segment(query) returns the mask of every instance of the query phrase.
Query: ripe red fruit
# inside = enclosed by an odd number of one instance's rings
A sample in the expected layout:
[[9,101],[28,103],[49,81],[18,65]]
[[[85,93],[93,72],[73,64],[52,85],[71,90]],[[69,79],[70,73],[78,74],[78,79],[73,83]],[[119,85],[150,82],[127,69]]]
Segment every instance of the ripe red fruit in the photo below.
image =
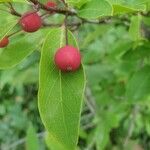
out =
[[9,38],[7,36],[3,38],[0,42],[0,48],[4,48],[5,47],[9,44]]
[[42,25],[42,21],[40,16],[35,12],[28,12],[24,14],[21,18],[19,22],[19,23],[24,31],[29,32],[34,32],[38,30]]
[[75,71],[80,67],[81,63],[81,55],[78,49],[77,49],[72,46],[66,46],[64,47],[63,47],[59,49],[58,50],[55,55],[55,63],[58,68],[62,71]]
[[[52,1],[49,1],[46,3],[46,7],[49,8],[56,8],[57,4],[56,3]],[[54,11],[50,11],[50,13],[54,13]]]

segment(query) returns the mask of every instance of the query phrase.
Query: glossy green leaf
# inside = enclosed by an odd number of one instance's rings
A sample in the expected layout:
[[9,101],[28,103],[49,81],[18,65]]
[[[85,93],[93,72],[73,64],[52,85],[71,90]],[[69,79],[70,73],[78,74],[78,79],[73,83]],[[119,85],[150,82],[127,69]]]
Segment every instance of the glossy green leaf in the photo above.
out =
[[[63,73],[57,69],[54,63],[54,56],[57,49],[65,45],[65,32],[63,27],[58,29],[53,29],[48,35],[43,46],[41,57],[40,66],[40,73],[39,86],[38,101],[39,109],[42,120],[49,134],[48,138],[51,146],[51,150],[75,150],[77,143],[78,139],[78,135],[80,116],[82,105],[83,96],[85,84],[84,76],[84,72],[82,66],[78,71],[71,73]],[[69,44],[77,47],[75,39],[71,33],[69,33]]]
[[90,1],[87,3],[79,10],[78,15],[79,16],[83,18],[94,19],[105,16],[109,16],[112,15],[112,8],[111,6],[107,1],[103,0],[93,0],[91,1]]
[[128,100],[133,101],[137,101],[142,100],[148,96],[150,92],[150,66],[145,66],[145,67],[135,73],[129,82],[128,81],[126,95],[128,99]]
[[39,145],[38,138],[36,134],[36,132],[33,126],[31,125],[30,125],[27,131],[26,144],[26,150],[38,150],[39,149]]

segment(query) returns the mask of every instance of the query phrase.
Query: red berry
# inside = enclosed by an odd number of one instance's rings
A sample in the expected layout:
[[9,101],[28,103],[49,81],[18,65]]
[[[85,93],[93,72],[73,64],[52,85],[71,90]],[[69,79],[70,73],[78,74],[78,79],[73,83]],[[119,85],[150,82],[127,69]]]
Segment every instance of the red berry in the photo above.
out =
[[67,46],[63,47],[59,49],[58,50],[55,55],[55,63],[58,68],[62,71],[75,71],[80,67],[81,63],[81,56],[79,50],[71,46]]
[[0,42],[0,48],[4,48],[5,47],[9,44],[9,38],[7,36],[3,38]]
[[[49,1],[46,3],[46,7],[49,8],[56,8],[57,4],[56,3],[52,1]],[[50,13],[54,13],[54,11],[50,11]]]
[[40,16],[35,12],[28,12],[24,14],[21,18],[19,22],[23,30],[27,32],[34,32],[38,30],[42,25],[42,21]]

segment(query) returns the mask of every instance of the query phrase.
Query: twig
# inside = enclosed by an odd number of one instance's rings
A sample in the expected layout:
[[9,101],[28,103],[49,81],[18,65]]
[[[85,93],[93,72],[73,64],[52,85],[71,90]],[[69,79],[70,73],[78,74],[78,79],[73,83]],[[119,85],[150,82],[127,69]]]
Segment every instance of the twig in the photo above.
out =
[[63,4],[67,7],[68,7],[67,2],[66,4],[65,0],[59,0],[64,3]]
[[55,8],[49,7],[45,7],[47,6],[37,0],[27,0],[29,1],[36,5],[40,6],[38,7],[40,8],[47,11],[51,11],[55,12],[59,14],[64,14],[65,16],[67,12],[69,14],[67,15],[73,16],[78,14],[74,11],[66,9]]
[[0,10],[5,12],[10,13],[9,11],[1,8]]
[[8,3],[10,7],[10,13],[13,15],[20,17],[23,16],[18,12],[16,11],[11,2],[8,2]]
[[12,33],[7,36],[8,37],[10,37],[22,31],[23,30],[19,30],[17,31]]
[[66,45],[68,45],[68,26],[67,22],[68,14],[66,14],[64,22],[65,28],[65,35],[66,41]]
[[45,17],[47,14],[49,17],[49,13],[47,12],[43,14],[39,17]]

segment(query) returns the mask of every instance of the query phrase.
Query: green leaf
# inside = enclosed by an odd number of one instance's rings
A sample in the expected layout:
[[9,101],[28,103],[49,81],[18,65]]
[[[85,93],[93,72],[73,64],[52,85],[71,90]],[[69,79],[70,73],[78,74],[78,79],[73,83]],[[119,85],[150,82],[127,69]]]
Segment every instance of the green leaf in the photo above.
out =
[[146,6],[149,0],[125,0],[127,1],[123,0],[108,0],[111,4],[113,8],[113,15],[120,14],[129,13],[139,11],[146,11]]
[[129,100],[132,101],[137,101],[142,100],[148,96],[150,92],[150,66],[145,66],[145,67],[135,73],[129,82],[128,81],[126,95]]
[[145,118],[145,129],[148,135],[150,135],[150,122],[149,117],[147,118]]
[[17,35],[11,39],[10,37],[10,43],[6,48],[0,49],[0,69],[5,69],[13,67],[19,63],[26,57],[29,55],[35,50],[39,48],[39,46],[41,39],[42,34],[40,32],[36,32],[36,33],[23,35]]
[[141,16],[139,15],[137,16],[133,16],[131,20],[131,24],[129,30],[129,34],[132,40],[136,41],[141,39]]
[[0,0],[0,4],[2,1],[2,3],[7,2],[17,2],[26,3],[30,3],[26,0]]
[[96,146],[97,150],[104,150],[104,149],[106,146],[109,140],[109,129],[107,129],[107,126],[106,128],[105,123],[100,123],[102,124],[99,124],[97,128],[95,133],[96,135],[95,134],[96,140]]
[[28,129],[27,131],[26,144],[26,150],[38,150],[39,149],[39,145],[38,138],[36,134],[36,132],[32,124],[31,124]]
[[67,4],[80,8],[82,6],[86,3],[92,0],[66,0]]
[[[7,3],[0,3],[0,40],[5,36],[7,36],[15,32],[20,29],[21,31],[19,24],[18,25],[19,18],[17,16],[9,14],[8,10],[9,12],[9,10],[6,4]],[[24,12],[28,10],[26,9],[30,7],[26,4],[19,3],[15,3],[14,5],[13,3],[13,7],[19,12]]]
[[9,2],[13,1],[11,0],[0,0],[0,3]]
[[100,25],[96,28],[95,29],[94,31],[91,31],[91,34],[87,34],[87,36],[83,39],[85,40],[80,42],[82,42],[81,48],[83,49],[86,49],[89,44],[90,43],[91,43],[97,38],[98,38],[108,31],[108,30],[110,27],[110,25]]
[[122,57],[122,59],[128,61],[132,61],[143,60],[145,58],[150,56],[150,43],[148,42],[146,43],[144,43],[144,44],[137,47],[138,48],[128,50]]
[[[65,33],[64,28],[59,28],[57,29],[53,29],[48,35],[43,46],[41,57],[40,66],[40,74],[39,85],[38,102],[40,114],[47,131],[49,132],[49,137],[48,137],[52,150],[75,150],[78,140],[80,115],[82,106],[83,95],[85,86],[84,73],[82,66],[78,71],[71,73],[63,73],[57,69],[54,63],[54,57],[56,50],[65,45]],[[71,33],[69,33],[69,44],[77,47],[75,39]]]
[[113,15],[119,14],[130,13],[138,10],[125,6],[121,5],[115,5],[114,3],[113,8]]
[[12,19],[14,20],[9,20],[7,23],[0,25],[0,40],[10,32],[16,25],[18,21],[19,20]]
[[93,0],[91,1],[90,1],[87,3],[79,10],[78,15],[79,16],[83,18],[94,19],[105,16],[109,16],[112,15],[112,8],[111,6],[107,1],[103,0]]

